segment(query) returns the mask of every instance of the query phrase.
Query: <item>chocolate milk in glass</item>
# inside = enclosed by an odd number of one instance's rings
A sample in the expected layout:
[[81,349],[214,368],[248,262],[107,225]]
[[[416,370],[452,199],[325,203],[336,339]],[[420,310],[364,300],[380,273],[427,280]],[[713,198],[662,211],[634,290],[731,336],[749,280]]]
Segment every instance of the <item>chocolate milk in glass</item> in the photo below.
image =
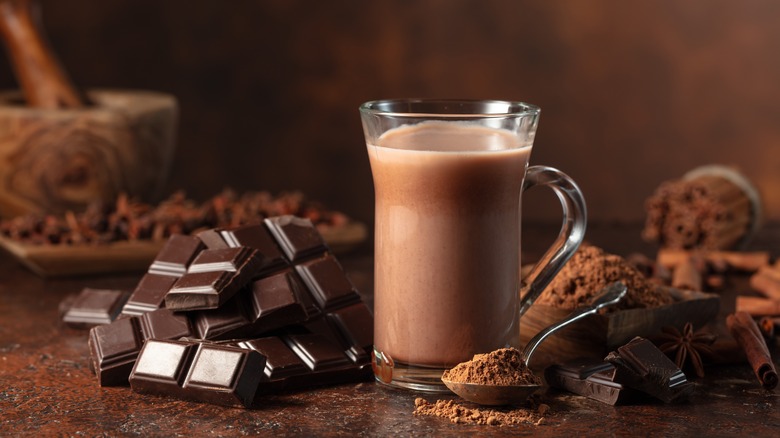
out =
[[472,358],[473,354],[488,352],[511,343],[517,335],[517,307],[519,278],[520,202],[522,182],[531,150],[531,143],[522,143],[520,138],[508,131],[458,122],[428,121],[419,124],[399,127],[384,133],[376,143],[367,145],[375,185],[376,203],[375,255],[375,348],[396,362],[435,367],[448,367]]

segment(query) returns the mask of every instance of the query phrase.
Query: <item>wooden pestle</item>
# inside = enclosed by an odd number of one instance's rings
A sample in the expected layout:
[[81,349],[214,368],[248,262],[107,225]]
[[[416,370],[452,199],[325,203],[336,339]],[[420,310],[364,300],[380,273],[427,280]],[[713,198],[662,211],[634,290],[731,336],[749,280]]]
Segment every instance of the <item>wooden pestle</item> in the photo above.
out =
[[47,109],[76,108],[85,106],[85,99],[78,93],[54,54],[44,35],[40,17],[40,8],[37,0],[0,0],[0,34],[5,44],[18,81],[28,106]]

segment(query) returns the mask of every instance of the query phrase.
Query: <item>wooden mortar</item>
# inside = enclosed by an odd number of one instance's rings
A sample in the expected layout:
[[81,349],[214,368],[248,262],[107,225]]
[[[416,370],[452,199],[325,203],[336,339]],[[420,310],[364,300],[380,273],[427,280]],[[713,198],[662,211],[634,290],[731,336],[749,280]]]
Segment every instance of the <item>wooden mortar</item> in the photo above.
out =
[[92,105],[74,109],[44,109],[24,106],[20,92],[0,92],[0,216],[9,217],[32,212],[59,213],[68,210],[82,210],[90,201],[101,200],[112,202],[121,191],[145,200],[157,196],[166,180],[174,151],[178,111],[176,99],[168,94],[145,91],[91,90],[86,93]]
[[66,210],[80,210],[95,199],[113,202],[120,192],[146,200],[157,195],[166,179],[174,148],[178,110],[175,98],[166,94],[142,91],[96,90],[81,93],[76,89],[45,38],[37,0],[0,0],[0,34],[22,91],[0,93],[0,217],[9,217],[32,212],[60,213]]

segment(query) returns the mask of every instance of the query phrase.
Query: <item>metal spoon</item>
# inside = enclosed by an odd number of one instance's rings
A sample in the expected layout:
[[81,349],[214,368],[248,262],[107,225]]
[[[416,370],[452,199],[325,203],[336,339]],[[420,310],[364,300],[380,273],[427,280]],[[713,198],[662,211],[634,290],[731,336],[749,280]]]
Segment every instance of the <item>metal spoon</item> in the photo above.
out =
[[[493,406],[523,403],[535,392],[540,389],[542,385],[487,385],[472,383],[459,383],[442,378],[443,383],[453,392],[468,401],[483,405],[489,405]],[[548,327],[541,331],[528,342],[522,352],[523,360],[527,365],[537,347],[549,336],[556,331],[570,324],[596,312],[601,308],[618,303],[625,295],[628,288],[621,282],[616,282],[604,288],[600,294],[593,299],[589,305],[578,308],[561,321]]]

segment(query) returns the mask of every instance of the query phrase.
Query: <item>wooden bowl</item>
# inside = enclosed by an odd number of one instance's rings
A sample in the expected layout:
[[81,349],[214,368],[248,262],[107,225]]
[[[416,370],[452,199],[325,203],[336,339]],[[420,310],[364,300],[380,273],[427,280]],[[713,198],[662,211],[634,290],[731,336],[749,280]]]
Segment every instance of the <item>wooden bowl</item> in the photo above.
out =
[[171,95],[149,91],[121,90],[92,90],[86,93],[93,105],[84,108],[51,110],[25,107],[20,91],[0,92],[0,217],[10,217],[33,212],[61,213],[67,210],[81,210],[90,202],[101,199],[111,203],[121,191],[144,200],[157,196],[166,180],[174,151],[178,109],[176,99]]
[[[713,294],[668,288],[668,292],[676,299],[672,304],[653,308],[627,309],[604,314],[592,315],[560,330],[552,335],[541,344],[534,355],[534,367],[539,368],[549,365],[581,357],[598,358],[603,359],[608,352],[626,343],[636,336],[652,336],[660,333],[661,328],[665,326],[673,326],[681,329],[686,322],[691,322],[696,328],[704,325],[717,316],[720,304],[720,296]],[[536,304],[530,307],[520,320],[520,339],[523,344],[527,343],[536,333],[550,325],[559,321],[567,316],[572,310]]]

